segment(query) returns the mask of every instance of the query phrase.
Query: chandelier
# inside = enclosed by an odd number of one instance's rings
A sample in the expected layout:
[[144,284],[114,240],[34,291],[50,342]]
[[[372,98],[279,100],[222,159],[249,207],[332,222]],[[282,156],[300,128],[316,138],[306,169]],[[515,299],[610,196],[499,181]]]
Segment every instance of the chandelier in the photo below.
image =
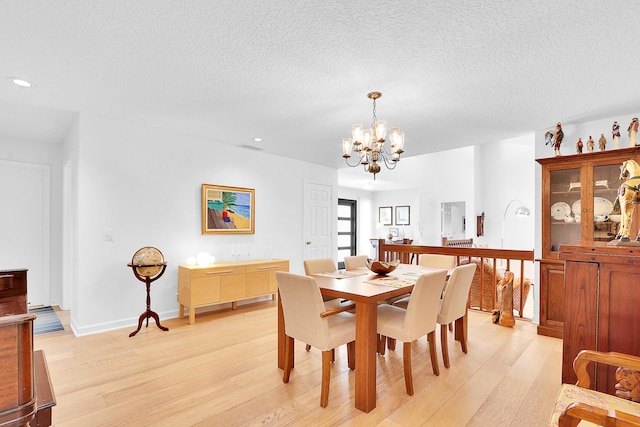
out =
[[[376,100],[383,95],[379,92],[372,92],[367,95],[369,99],[373,99],[373,119],[371,128],[363,130],[361,124],[356,124],[352,126],[352,138],[343,138],[343,156],[348,166],[353,167],[363,165],[364,170],[373,174],[375,180],[376,174],[380,172],[382,162],[389,169],[394,169],[399,161],[401,153],[403,153],[404,139],[404,133],[398,128],[391,128],[389,131],[391,142],[388,152],[385,148],[386,127],[384,122],[377,119],[376,114]],[[352,149],[359,161],[353,164],[349,163],[349,159],[351,156]]]

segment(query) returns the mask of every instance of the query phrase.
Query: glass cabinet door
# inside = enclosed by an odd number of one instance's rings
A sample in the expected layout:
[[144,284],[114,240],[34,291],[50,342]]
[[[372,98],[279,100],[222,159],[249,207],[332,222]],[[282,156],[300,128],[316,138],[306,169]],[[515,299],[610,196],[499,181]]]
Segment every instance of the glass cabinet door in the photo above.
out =
[[559,245],[573,242],[577,242],[581,240],[581,223],[582,219],[581,210],[581,168],[574,168],[572,169],[554,170],[550,171],[550,203],[551,207],[550,232],[550,250],[554,252],[558,251]]
[[614,210],[614,206],[617,196],[617,190],[620,184],[619,176],[620,174],[620,163],[609,165],[595,166],[593,170],[593,240],[607,242],[613,240],[619,230],[621,217],[619,205]]

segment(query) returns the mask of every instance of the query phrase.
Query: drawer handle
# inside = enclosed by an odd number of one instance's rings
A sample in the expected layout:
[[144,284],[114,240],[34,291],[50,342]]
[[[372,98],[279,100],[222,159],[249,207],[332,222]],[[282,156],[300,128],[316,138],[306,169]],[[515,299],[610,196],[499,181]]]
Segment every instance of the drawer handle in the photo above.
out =
[[259,270],[276,269],[280,267],[276,265],[275,266],[271,266],[259,267]]
[[225,271],[207,272],[206,274],[211,275],[218,274],[229,273],[233,273],[236,271],[232,270],[226,270]]

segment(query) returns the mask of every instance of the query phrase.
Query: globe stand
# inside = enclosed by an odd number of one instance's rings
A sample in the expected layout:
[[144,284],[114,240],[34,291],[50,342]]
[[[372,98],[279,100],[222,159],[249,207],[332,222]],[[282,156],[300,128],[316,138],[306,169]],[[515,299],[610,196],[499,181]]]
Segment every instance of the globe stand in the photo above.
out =
[[137,329],[128,336],[133,337],[140,331],[143,322],[146,318],[146,328],[149,324],[149,318],[153,318],[158,328],[164,331],[170,330],[160,324],[159,317],[157,313],[151,310],[150,305],[151,301],[150,296],[150,286],[152,282],[158,279],[164,274],[167,264],[164,260],[161,252],[155,248],[151,247],[145,247],[136,252],[131,263],[126,264],[131,267],[136,278],[146,284],[146,311],[140,315]]
[[[161,325],[160,323],[158,314],[150,309],[150,286],[151,282],[156,280],[161,277],[166,269],[167,263],[162,264],[146,265],[138,265],[128,264],[128,266],[132,267],[134,274],[138,280],[146,283],[146,290],[147,294],[146,301],[146,311],[140,315],[137,329],[128,336],[131,337],[135,336],[141,329],[143,321],[146,319],[146,328],[149,324],[149,318],[153,318],[155,320],[157,327],[164,331],[168,331],[169,329]],[[138,274],[137,267],[151,267],[153,266],[161,266],[161,271],[159,274],[152,278],[148,276],[142,276]]]

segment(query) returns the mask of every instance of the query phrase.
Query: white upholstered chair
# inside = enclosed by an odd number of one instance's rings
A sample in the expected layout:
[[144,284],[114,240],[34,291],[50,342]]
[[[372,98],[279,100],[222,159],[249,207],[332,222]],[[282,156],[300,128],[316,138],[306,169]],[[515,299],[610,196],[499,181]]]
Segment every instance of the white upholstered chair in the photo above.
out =
[[[305,273],[306,276],[312,276],[316,274],[333,272],[338,271],[335,262],[330,258],[319,258],[317,259],[309,259],[303,261]],[[335,309],[342,306],[340,299],[334,297],[322,296],[323,300],[326,304],[326,310]],[[308,343],[305,350],[310,351],[311,346]]]
[[377,333],[381,336],[379,349],[384,350],[385,337],[403,341],[404,374],[407,394],[413,395],[413,386],[411,366],[411,356],[412,342],[426,334],[429,344],[432,367],[434,375],[439,375],[439,367],[436,353],[435,332],[440,298],[442,291],[442,284],[446,279],[447,271],[439,270],[419,276],[413,289],[406,309],[391,305],[378,305]]
[[333,259],[329,258],[320,258],[318,259],[312,259],[304,260],[304,265],[305,275],[310,276],[316,274],[322,273],[333,272],[337,271],[336,265]]
[[436,268],[441,268],[449,270],[453,269],[455,266],[455,256],[435,254],[422,254],[419,258],[419,265],[424,266]]
[[441,342],[443,361],[446,368],[450,367],[448,348],[448,325],[457,320],[463,319],[459,322],[455,324],[462,328],[456,332],[461,342],[463,352],[467,354],[467,304],[469,291],[476,267],[474,263],[457,266],[451,274],[446,286],[440,305],[439,312],[437,318],[437,323],[441,325]]
[[327,407],[330,381],[330,363],[332,359],[332,350],[343,344],[348,344],[348,364],[351,369],[355,368],[354,352],[355,348],[355,316],[349,313],[342,312],[344,308],[327,311],[318,286],[314,278],[283,272],[276,272],[278,285],[284,317],[285,329],[285,354],[283,382],[288,384],[292,366],[294,338],[300,340],[322,351],[322,381],[320,407]]
[[357,256],[348,256],[344,258],[345,268],[347,270],[355,270],[365,268],[363,269],[367,269],[365,261],[369,258],[365,255],[359,255]]

